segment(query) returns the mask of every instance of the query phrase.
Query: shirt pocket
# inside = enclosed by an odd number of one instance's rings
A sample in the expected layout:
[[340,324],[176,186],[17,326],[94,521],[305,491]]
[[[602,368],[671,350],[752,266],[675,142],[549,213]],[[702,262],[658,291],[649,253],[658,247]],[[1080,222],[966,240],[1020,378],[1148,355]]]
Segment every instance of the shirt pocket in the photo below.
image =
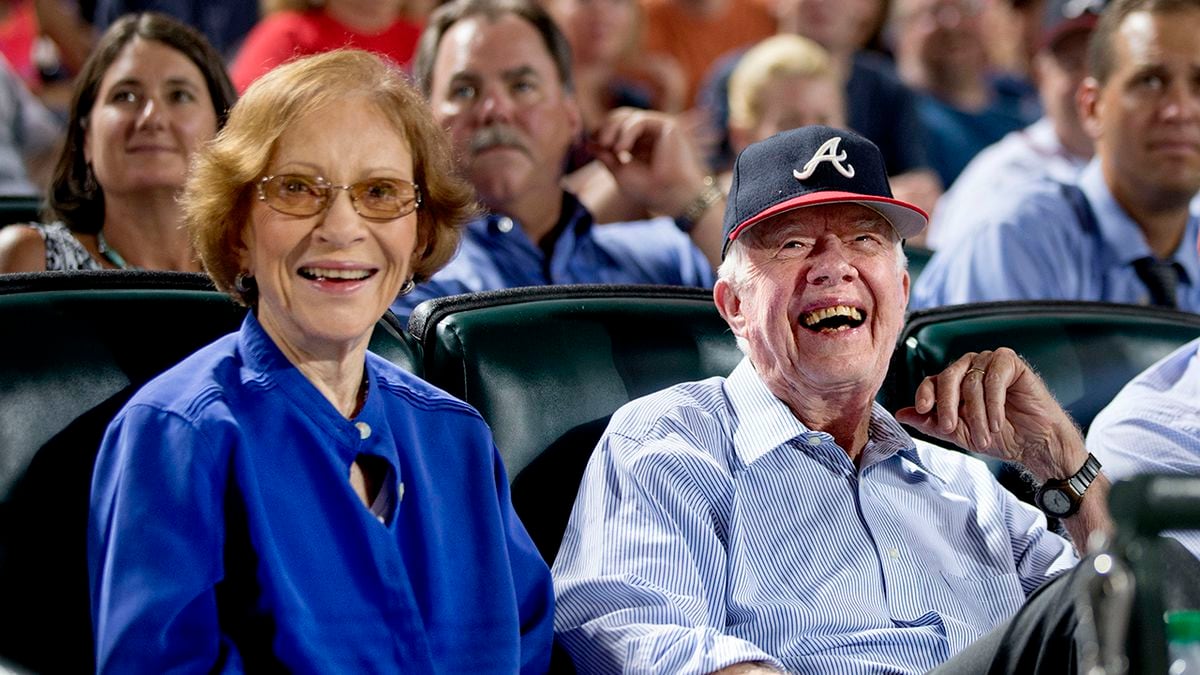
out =
[[984,632],[1013,616],[1026,600],[1019,575],[1015,573],[991,574],[973,578],[954,576],[942,571],[941,576],[948,588],[953,602],[961,612],[960,619]]

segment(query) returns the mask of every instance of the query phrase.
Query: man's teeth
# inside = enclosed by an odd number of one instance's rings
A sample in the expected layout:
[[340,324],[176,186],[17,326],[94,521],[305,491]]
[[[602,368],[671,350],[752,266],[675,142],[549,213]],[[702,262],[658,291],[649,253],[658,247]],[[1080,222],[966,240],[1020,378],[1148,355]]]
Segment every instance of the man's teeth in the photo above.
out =
[[371,272],[365,269],[343,269],[325,268],[307,267],[301,269],[301,273],[306,276],[312,278],[338,279],[345,280],[359,280],[364,279],[370,276]]
[[863,318],[861,311],[854,307],[842,305],[838,305],[815,310],[804,315],[804,322],[806,326],[812,326],[827,319],[837,316],[844,316],[856,321],[861,321]]

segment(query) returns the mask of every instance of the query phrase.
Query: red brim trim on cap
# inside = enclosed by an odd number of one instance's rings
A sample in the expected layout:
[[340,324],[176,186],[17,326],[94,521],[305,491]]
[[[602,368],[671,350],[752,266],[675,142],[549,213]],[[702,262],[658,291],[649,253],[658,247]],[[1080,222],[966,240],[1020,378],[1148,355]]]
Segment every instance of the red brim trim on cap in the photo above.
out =
[[[928,223],[928,214],[918,207],[900,200],[883,197],[836,191],[827,191],[800,196],[773,206],[747,219],[731,230],[727,240],[733,241],[746,229],[770,217],[795,209],[815,205],[835,203],[859,203],[881,213],[892,225],[902,239],[911,237],[919,233]],[[885,213],[873,208],[872,204],[887,205],[905,210]],[[914,218],[905,218],[905,211]]]

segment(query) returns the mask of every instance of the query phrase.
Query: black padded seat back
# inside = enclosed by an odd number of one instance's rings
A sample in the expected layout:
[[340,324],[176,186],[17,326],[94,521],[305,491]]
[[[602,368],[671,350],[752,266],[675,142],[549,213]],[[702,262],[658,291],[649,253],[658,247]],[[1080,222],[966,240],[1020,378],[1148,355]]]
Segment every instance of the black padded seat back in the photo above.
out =
[[717,312],[709,291],[679,287],[578,285],[523,288],[435,299],[418,305],[409,324],[410,332],[423,343],[425,378],[476,407],[491,426],[512,485],[515,507],[547,561],[553,562],[585,464],[613,412],[628,401],[675,384],[730,373],[741,357],[731,333]]
[[39,221],[42,204],[42,198],[38,196],[28,196],[0,195],[0,227],[14,223],[31,223]]
[[[40,672],[84,672],[93,668],[86,560],[86,524],[93,464],[103,432],[111,418],[142,384],[213,340],[238,328],[247,311],[213,289],[206,276],[184,273],[107,271],[0,275],[0,349],[6,356],[0,363],[0,608],[0,657]],[[393,316],[379,322],[370,346],[382,355],[414,372],[419,365],[419,347],[399,329]]]
[[917,280],[927,266],[933,255],[933,251],[927,248],[916,246],[911,246],[905,245],[904,250],[907,260],[907,268],[910,274],[910,280],[911,284],[915,284]]
[[1096,415],[1128,381],[1162,357],[1200,335],[1200,315],[1155,307],[1074,301],[1011,301],[950,306],[912,312],[903,331],[880,399],[891,411],[912,404],[916,388],[924,377],[935,374],[966,352],[1008,346],[1023,356],[1045,380],[1054,395],[1085,432]]

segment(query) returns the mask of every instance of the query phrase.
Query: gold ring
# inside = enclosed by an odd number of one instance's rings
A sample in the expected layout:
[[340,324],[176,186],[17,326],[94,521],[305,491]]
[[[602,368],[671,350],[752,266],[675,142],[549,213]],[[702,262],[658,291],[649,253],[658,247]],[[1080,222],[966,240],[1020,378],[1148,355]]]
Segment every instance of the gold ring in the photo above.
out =
[[978,372],[982,376],[986,375],[986,370],[976,367],[970,367],[966,372],[967,376],[968,375],[974,372]]

